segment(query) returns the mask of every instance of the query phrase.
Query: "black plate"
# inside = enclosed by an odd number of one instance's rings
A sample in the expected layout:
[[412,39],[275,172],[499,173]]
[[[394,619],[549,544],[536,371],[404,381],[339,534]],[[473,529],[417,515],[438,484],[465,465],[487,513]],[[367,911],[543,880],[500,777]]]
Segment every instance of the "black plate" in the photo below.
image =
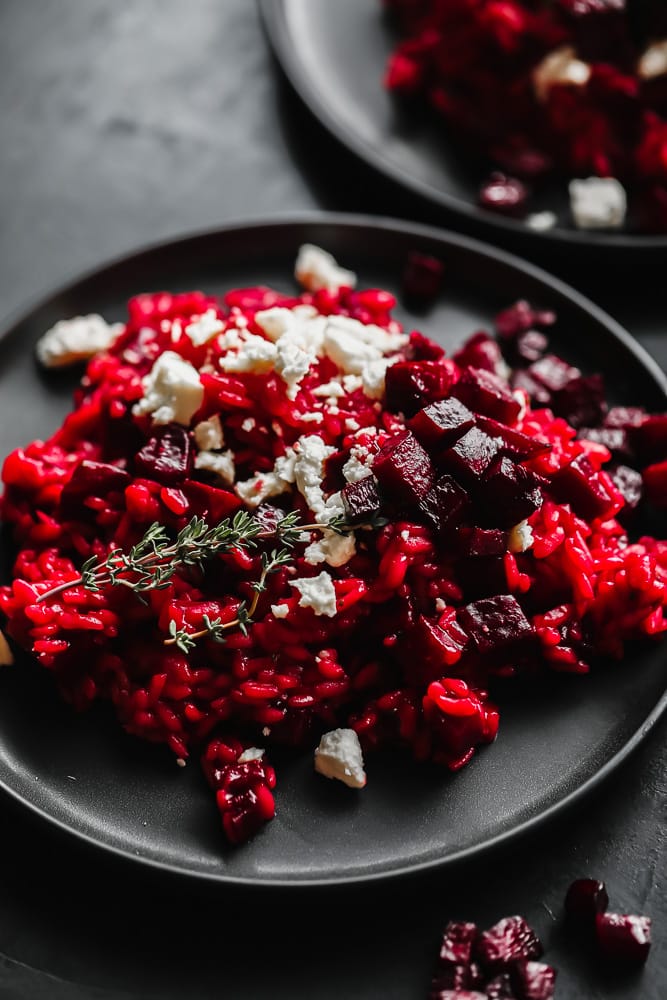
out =
[[455,137],[450,137],[441,118],[427,109],[405,109],[381,86],[387,59],[398,38],[382,9],[381,0],[258,0],[270,42],[290,82],[314,115],[342,144],[376,170],[427,201],[431,207],[446,210],[486,228],[490,239],[505,234],[527,240],[540,240],[584,246],[655,249],[667,247],[667,234],[646,234],[630,231],[634,221],[630,210],[627,230],[616,232],[577,231],[570,222],[566,181],[553,181],[534,197],[531,211],[553,210],[560,221],[557,227],[545,232],[536,232],[519,220],[514,220],[482,208],[476,203],[480,185],[494,166],[483,157],[470,154]]
[[[125,735],[104,709],[76,717],[55,695],[48,674],[25,659],[0,674],[0,786],[37,813],[90,843],[157,867],[210,880],[268,884],[327,884],[379,878],[451,863],[480,852],[545,819],[586,792],[641,740],[665,706],[663,646],[631,651],[623,662],[586,679],[553,681],[548,688],[505,699],[499,738],[456,776],[389,757],[367,760],[368,786],[359,794],[314,774],[311,753],[279,760],[278,815],[254,841],[234,851],[224,847],[213,800],[195,764],[179,770],[170,753]],[[0,454],[52,432],[68,409],[76,376],[45,376],[34,363],[33,346],[39,335],[57,319],[96,310],[109,319],[123,319],[126,298],[143,290],[201,288],[215,294],[238,285],[264,283],[292,290],[292,266],[298,246],[307,241],[321,245],[359,273],[362,284],[399,291],[401,270],[410,249],[437,254],[447,263],[447,293],[426,315],[414,316],[401,307],[397,314],[409,328],[419,327],[451,349],[472,331],[488,324],[495,311],[522,296],[559,312],[554,348],[591,371],[603,360],[611,395],[620,402],[640,401],[650,408],[664,408],[667,380],[647,354],[616,323],[573,290],[521,260],[449,232],[358,216],[319,215],[226,228],[143,249],[81,278],[33,306],[0,334]]]

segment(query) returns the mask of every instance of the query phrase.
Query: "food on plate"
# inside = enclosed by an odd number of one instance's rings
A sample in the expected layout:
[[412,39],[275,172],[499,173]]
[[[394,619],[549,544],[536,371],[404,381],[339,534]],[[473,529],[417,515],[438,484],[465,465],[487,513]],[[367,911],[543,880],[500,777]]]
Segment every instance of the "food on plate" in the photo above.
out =
[[[121,726],[133,736],[167,745],[181,765],[194,755],[215,795],[227,840],[240,844],[274,816],[276,779],[270,748],[289,745],[312,755],[315,782],[327,777],[359,789],[372,779],[372,757],[387,747],[452,770],[460,769],[499,732],[497,699],[511,697],[512,679],[610,669],[631,642],[653,642],[663,634],[667,544],[642,531],[642,515],[667,506],[667,415],[607,404],[603,379],[563,361],[549,346],[556,315],[520,299],[497,315],[493,331],[473,333],[451,357],[425,334],[403,328],[394,317],[395,297],[384,289],[364,287],[328,253],[308,244],[297,254],[296,273],[303,289],[287,295],[265,286],[231,289],[219,298],[200,291],[146,293],[129,300],[126,319],[102,350],[81,335],[76,354],[92,353],[75,391],[72,410],[52,436],[16,449],[3,461],[2,518],[16,545],[11,583],[0,588],[5,634],[49,671],[62,696],[78,711],[101,699],[112,704]],[[416,252],[408,263],[440,281],[443,263]],[[61,364],[39,348],[40,364]],[[436,290],[428,281],[418,285],[423,296]]]
[[[586,230],[666,232],[667,228],[667,6],[660,0],[550,0],[544,3],[517,0],[379,0],[398,31],[398,40],[385,69],[384,86],[401,98],[426,103],[465,146],[486,156],[495,169],[479,190],[479,202],[486,209],[524,219],[533,230],[546,231],[558,224]],[[570,210],[566,218],[534,210],[535,202],[553,179],[569,190]]]

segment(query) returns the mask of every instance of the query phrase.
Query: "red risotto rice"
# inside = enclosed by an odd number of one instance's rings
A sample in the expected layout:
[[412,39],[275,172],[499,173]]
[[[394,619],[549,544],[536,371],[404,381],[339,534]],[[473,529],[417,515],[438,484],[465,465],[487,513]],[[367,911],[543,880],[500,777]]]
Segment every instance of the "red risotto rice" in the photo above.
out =
[[0,607],[9,637],[49,670],[65,700],[81,711],[98,698],[112,703],[122,728],[137,737],[166,744],[181,763],[195,753],[217,798],[226,837],[242,843],[274,815],[275,774],[265,751],[278,743],[319,752],[322,772],[360,787],[365,783],[362,755],[390,747],[456,771],[496,736],[500,714],[487,693],[511,676],[540,676],[551,670],[583,674],[600,661],[622,657],[626,641],[656,639],[664,630],[667,544],[633,529],[642,508],[665,504],[667,476],[667,416],[607,405],[601,377],[585,375],[550,352],[547,333],[556,316],[519,301],[496,317],[494,333],[476,333],[451,357],[420,332],[406,333],[392,316],[395,297],[382,289],[356,289],[356,277],[317,247],[301,247],[295,270],[303,291],[289,296],[265,287],[234,289],[219,299],[200,292],[142,294],[129,301],[126,323],[109,328],[99,316],[58,323],[38,344],[38,357],[49,366],[89,358],[70,413],[52,437],[15,450],[4,462],[2,514],[18,546],[11,585],[0,588]]

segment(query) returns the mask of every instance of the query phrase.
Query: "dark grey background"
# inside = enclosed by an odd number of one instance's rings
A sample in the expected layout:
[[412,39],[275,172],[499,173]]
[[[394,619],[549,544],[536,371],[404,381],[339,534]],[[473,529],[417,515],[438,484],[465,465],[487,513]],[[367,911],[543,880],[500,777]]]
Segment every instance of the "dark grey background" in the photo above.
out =
[[[665,900],[666,725],[664,718],[630,760],[583,804],[532,836],[452,875],[430,875],[374,888],[295,892],[194,888],[182,881],[148,874],[72,844],[4,800],[0,804],[0,999],[61,1000],[140,998],[278,998],[418,1000],[426,994],[441,925],[454,916],[488,924],[508,913],[522,913],[537,927],[559,972],[559,996],[566,1000],[609,998],[663,1000],[667,991],[667,904]],[[272,59],[253,0],[58,0],[5,0],[0,7],[0,310],[5,317],[66,278],[143,243],[220,223],[315,208],[366,211],[458,226],[370,173],[327,137],[288,89]],[[665,367],[667,360],[665,261],[638,255],[546,254],[538,242],[512,248],[560,273],[619,319]],[[583,874],[606,878],[614,908],[653,916],[654,946],[644,973],[624,977],[598,968],[562,929],[562,899],[570,880]]]

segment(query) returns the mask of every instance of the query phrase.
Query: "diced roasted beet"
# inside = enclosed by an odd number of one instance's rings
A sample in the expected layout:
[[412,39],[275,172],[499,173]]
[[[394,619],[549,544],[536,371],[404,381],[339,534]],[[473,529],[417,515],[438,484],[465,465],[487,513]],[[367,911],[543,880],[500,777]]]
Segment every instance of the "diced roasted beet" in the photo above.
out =
[[539,360],[547,352],[549,341],[545,334],[536,330],[527,330],[516,338],[510,354],[510,358],[518,363],[525,364],[529,364]]
[[439,959],[441,966],[460,965],[458,964],[469,965],[472,960],[474,947],[478,934],[478,927],[473,922],[450,921],[446,926],[442,938]]
[[644,494],[649,502],[655,506],[661,508],[667,507],[667,461],[653,464],[643,469],[642,476],[644,490]]
[[513,986],[518,1000],[553,1000],[555,992],[556,971],[550,966],[544,963],[534,961],[520,960],[513,964],[510,975]]
[[433,466],[428,454],[412,433],[408,429],[390,438],[375,456],[373,463],[373,469],[382,489],[390,499],[403,503],[415,504],[427,494],[433,485],[435,477]]
[[625,507],[619,516],[626,511],[635,511],[641,501],[643,494],[643,482],[642,475],[636,470],[629,466],[622,464],[607,467],[607,471],[614,485],[625,501]]
[[429,996],[429,1000],[487,1000],[486,994],[474,990],[458,989],[447,989],[433,992]]
[[379,513],[381,506],[381,500],[378,492],[377,483],[374,476],[370,475],[355,482],[347,484],[342,491],[342,498],[347,518],[352,523],[361,523],[370,520]]
[[508,550],[508,532],[493,528],[485,529],[478,527],[474,527],[470,529],[462,529],[458,536],[461,555],[470,557],[503,556]]
[[565,898],[564,907],[567,918],[580,926],[589,926],[593,928],[597,914],[605,912],[609,903],[608,894],[604,882],[593,878],[581,878],[573,881],[569,886]]
[[659,462],[667,460],[667,414],[648,416],[640,425],[632,427],[630,434],[630,439],[642,464]]
[[645,916],[613,913],[603,913],[596,916],[595,920],[597,941],[600,951],[608,961],[620,963],[639,964],[645,962],[649,955],[651,944],[651,919]]
[[427,404],[445,397],[449,392],[451,385],[451,374],[448,367],[439,361],[406,361],[393,364],[388,368],[385,379],[387,408],[394,412],[402,412],[405,416],[410,417]]
[[563,418],[574,427],[580,427],[589,424],[598,424],[603,420],[607,407],[603,377],[598,374],[588,376],[581,376],[571,380],[554,394],[552,406],[556,415]]
[[82,460],[75,468],[70,479],[63,489],[60,498],[60,506],[63,517],[80,517],[87,498],[93,497],[104,498],[111,492],[117,491],[122,492],[130,481],[130,476],[126,471],[114,465],[86,460]]
[[533,408],[548,406],[551,402],[552,396],[551,392],[532,376],[529,369],[515,369],[512,374],[510,381],[511,386],[515,389],[522,389],[528,394]]
[[456,478],[465,484],[473,485],[479,483],[500,452],[502,442],[499,438],[491,437],[478,428],[474,427],[468,431],[450,448],[443,453],[440,460],[443,468],[450,472]]
[[324,476],[322,484],[325,492],[329,494],[341,490],[347,481],[344,476],[343,469],[350,456],[349,449],[341,448],[329,456],[326,460],[324,466]]
[[404,666],[404,674],[410,684],[424,685],[440,678],[449,666],[460,659],[461,652],[467,643],[467,637],[461,628],[454,622],[452,627],[446,629],[420,614],[410,630],[393,649]]
[[445,474],[439,478],[424,497],[419,502],[419,509],[429,525],[440,535],[446,534],[459,526],[465,518],[470,502],[468,495],[464,489],[449,476]]
[[180,484],[191,472],[193,465],[193,450],[190,436],[184,428],[176,424],[169,424],[154,429],[152,437],[135,457],[135,469],[138,475],[151,479],[166,485]]
[[502,973],[486,983],[485,990],[487,1000],[516,1000],[516,996],[512,989],[512,984],[508,973]]
[[496,419],[504,424],[511,424],[516,421],[521,411],[521,405],[501,378],[491,371],[470,367],[465,369],[451,392],[474,412]]
[[604,426],[593,427],[583,426],[578,429],[578,438],[587,440],[605,447],[617,458],[630,458],[633,453],[629,443],[627,430],[622,428],[612,428]]
[[467,431],[475,425],[475,416],[464,404],[454,397],[450,397],[430,404],[417,412],[408,422],[408,426],[422,444],[428,449],[450,447]]
[[432,979],[431,986],[431,996],[438,996],[443,990],[466,990],[471,985],[469,981],[469,967],[465,965],[453,965],[442,970]]
[[512,338],[535,327],[544,327],[552,325],[555,321],[556,317],[552,311],[534,309],[527,300],[518,300],[513,305],[497,314],[494,321],[495,327],[499,336],[504,339]]
[[580,370],[570,365],[556,355],[550,353],[530,365],[527,370],[532,378],[553,394],[564,388],[567,384],[581,376]]
[[643,407],[632,407],[616,406],[609,409],[605,417],[604,424],[606,427],[627,429],[641,425],[646,418],[647,414]]
[[409,343],[407,351],[408,358],[415,361],[428,360],[437,361],[444,357],[445,351],[439,344],[419,331],[413,330],[409,336]]
[[529,195],[529,191],[525,184],[517,178],[512,177],[495,170],[491,175],[482,185],[478,194],[478,203],[485,208],[506,215],[517,216],[523,213]]
[[498,341],[482,330],[471,336],[453,356],[453,360],[462,368],[470,366],[497,374],[506,366]]
[[402,276],[402,288],[404,297],[414,303],[423,304],[432,302],[438,295],[442,286],[444,271],[444,265],[438,258],[418,251],[411,251],[408,255],[405,267]]
[[535,932],[521,916],[516,915],[503,918],[490,928],[480,934],[477,946],[478,955],[483,965],[491,972],[507,970],[513,962],[539,958],[543,950],[541,943]]
[[486,523],[508,529],[527,518],[541,507],[543,500],[540,478],[523,466],[515,464],[511,459],[503,457],[495,461],[485,477],[477,499],[478,509],[482,512]]
[[[515,597],[509,594],[503,594],[473,602],[460,609],[458,613],[458,621],[477,649],[482,654],[511,653],[534,640],[534,631]],[[513,925],[508,925],[508,934],[513,933],[512,929]],[[536,957],[528,954],[516,957]]]
[[500,438],[502,442],[499,454],[509,457],[516,462],[522,462],[537,455],[550,451],[552,446],[544,439],[537,437],[532,437],[514,428],[508,427],[488,417],[481,416],[477,417],[477,426],[490,436]]
[[561,469],[551,480],[550,489],[560,503],[570,503],[575,513],[587,520],[612,517],[621,508],[621,500],[608,476],[603,472],[597,472],[585,455],[579,455],[568,465]]

